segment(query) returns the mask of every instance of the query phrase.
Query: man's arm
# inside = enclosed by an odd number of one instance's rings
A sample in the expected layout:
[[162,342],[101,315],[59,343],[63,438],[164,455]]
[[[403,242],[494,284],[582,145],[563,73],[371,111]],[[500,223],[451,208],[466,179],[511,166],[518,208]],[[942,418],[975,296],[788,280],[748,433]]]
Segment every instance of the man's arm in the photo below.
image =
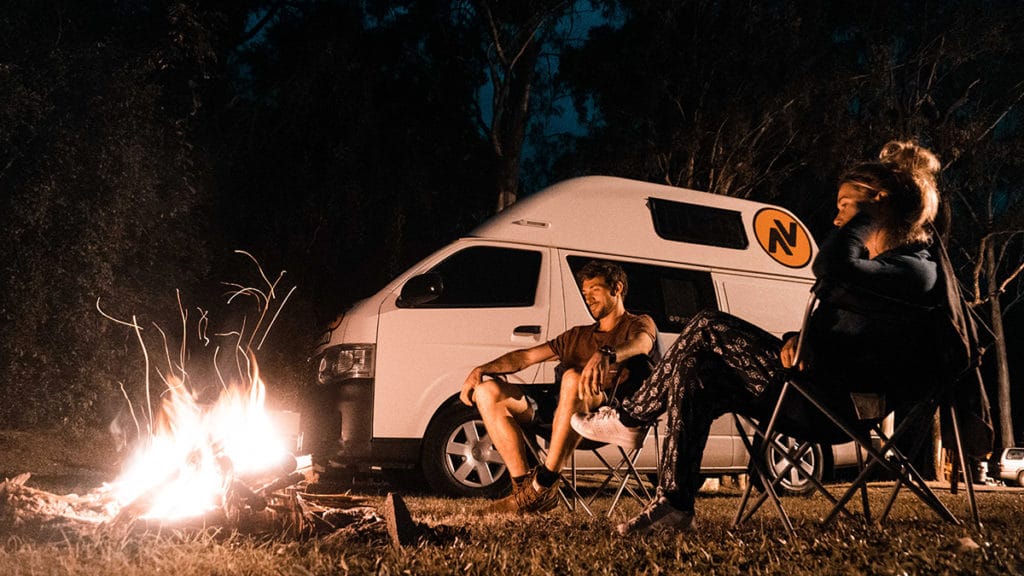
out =
[[[601,393],[609,371],[610,363],[608,357],[597,351],[590,359],[581,372],[581,384],[579,390],[579,399],[584,400],[595,397]],[[644,354],[649,354],[653,348],[654,340],[648,332],[638,331],[628,340],[614,347],[616,363],[621,363],[632,357]]]
[[554,358],[556,354],[547,342],[534,347],[512,351],[473,369],[467,377],[463,385],[459,400],[470,407],[474,402],[472,395],[476,387],[481,383],[483,376],[488,375],[497,375],[514,373],[538,363]]

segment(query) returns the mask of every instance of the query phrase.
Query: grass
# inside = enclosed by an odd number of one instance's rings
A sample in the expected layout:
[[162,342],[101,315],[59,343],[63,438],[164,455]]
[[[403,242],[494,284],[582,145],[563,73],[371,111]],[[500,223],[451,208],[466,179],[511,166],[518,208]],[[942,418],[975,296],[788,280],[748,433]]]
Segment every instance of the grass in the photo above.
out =
[[[480,516],[483,500],[410,496],[405,498],[415,520],[433,529],[434,538],[395,551],[384,536],[328,537],[300,540],[227,534],[222,532],[140,534],[124,537],[68,538],[58,542],[39,542],[14,534],[0,539],[0,575],[69,574],[183,575],[196,574],[574,574],[784,574],[788,576],[834,574],[1024,574],[1024,491],[992,491],[977,494],[985,526],[981,531],[946,524],[904,492],[898,500],[891,519],[884,527],[868,526],[858,519],[844,519],[824,530],[814,521],[829,510],[824,497],[784,499],[796,522],[797,536],[791,541],[772,510],[764,509],[748,524],[733,530],[729,525],[739,502],[739,492],[725,490],[698,499],[699,530],[690,534],[667,533],[621,538],[614,535],[614,525],[639,509],[634,502],[623,503],[612,520],[560,509],[543,517]],[[966,497],[939,494],[956,514],[966,515]],[[877,510],[884,496],[884,484],[871,489],[873,504]],[[598,500],[597,507],[602,512],[609,502]]]

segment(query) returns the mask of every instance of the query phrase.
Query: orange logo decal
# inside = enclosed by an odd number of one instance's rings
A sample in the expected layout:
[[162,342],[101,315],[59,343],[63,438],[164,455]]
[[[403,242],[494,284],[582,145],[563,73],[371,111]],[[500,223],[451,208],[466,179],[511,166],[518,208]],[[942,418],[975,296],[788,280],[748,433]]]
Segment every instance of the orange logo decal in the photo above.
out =
[[756,239],[767,254],[782,265],[793,268],[800,268],[806,266],[810,261],[812,251],[810,237],[803,225],[792,216],[785,212],[772,208],[763,208],[755,214],[753,225]]

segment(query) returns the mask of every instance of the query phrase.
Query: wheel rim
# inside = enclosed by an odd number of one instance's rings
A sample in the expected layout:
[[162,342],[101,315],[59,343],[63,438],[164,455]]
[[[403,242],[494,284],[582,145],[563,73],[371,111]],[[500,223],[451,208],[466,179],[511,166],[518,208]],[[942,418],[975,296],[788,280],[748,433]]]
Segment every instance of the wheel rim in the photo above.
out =
[[785,489],[798,492],[807,489],[809,482],[808,477],[814,475],[816,467],[816,456],[813,447],[806,450],[799,460],[799,470],[796,465],[792,466],[785,456],[801,444],[789,436],[779,435],[774,438],[768,453],[769,461],[774,478],[782,477],[780,483]]
[[451,432],[445,446],[445,465],[448,472],[456,482],[472,488],[485,488],[493,484],[505,473],[506,467],[500,455],[495,448],[481,420],[472,420],[463,423]]

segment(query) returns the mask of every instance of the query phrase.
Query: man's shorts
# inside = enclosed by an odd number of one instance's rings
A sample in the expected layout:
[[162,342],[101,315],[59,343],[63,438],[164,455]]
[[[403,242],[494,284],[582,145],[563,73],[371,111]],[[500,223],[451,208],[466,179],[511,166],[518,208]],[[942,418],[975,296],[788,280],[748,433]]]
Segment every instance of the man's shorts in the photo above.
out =
[[523,386],[525,397],[529,405],[533,412],[533,418],[529,425],[540,427],[549,427],[553,422],[553,417],[559,401],[559,396],[560,386],[557,384],[547,384],[543,385],[533,385]]

